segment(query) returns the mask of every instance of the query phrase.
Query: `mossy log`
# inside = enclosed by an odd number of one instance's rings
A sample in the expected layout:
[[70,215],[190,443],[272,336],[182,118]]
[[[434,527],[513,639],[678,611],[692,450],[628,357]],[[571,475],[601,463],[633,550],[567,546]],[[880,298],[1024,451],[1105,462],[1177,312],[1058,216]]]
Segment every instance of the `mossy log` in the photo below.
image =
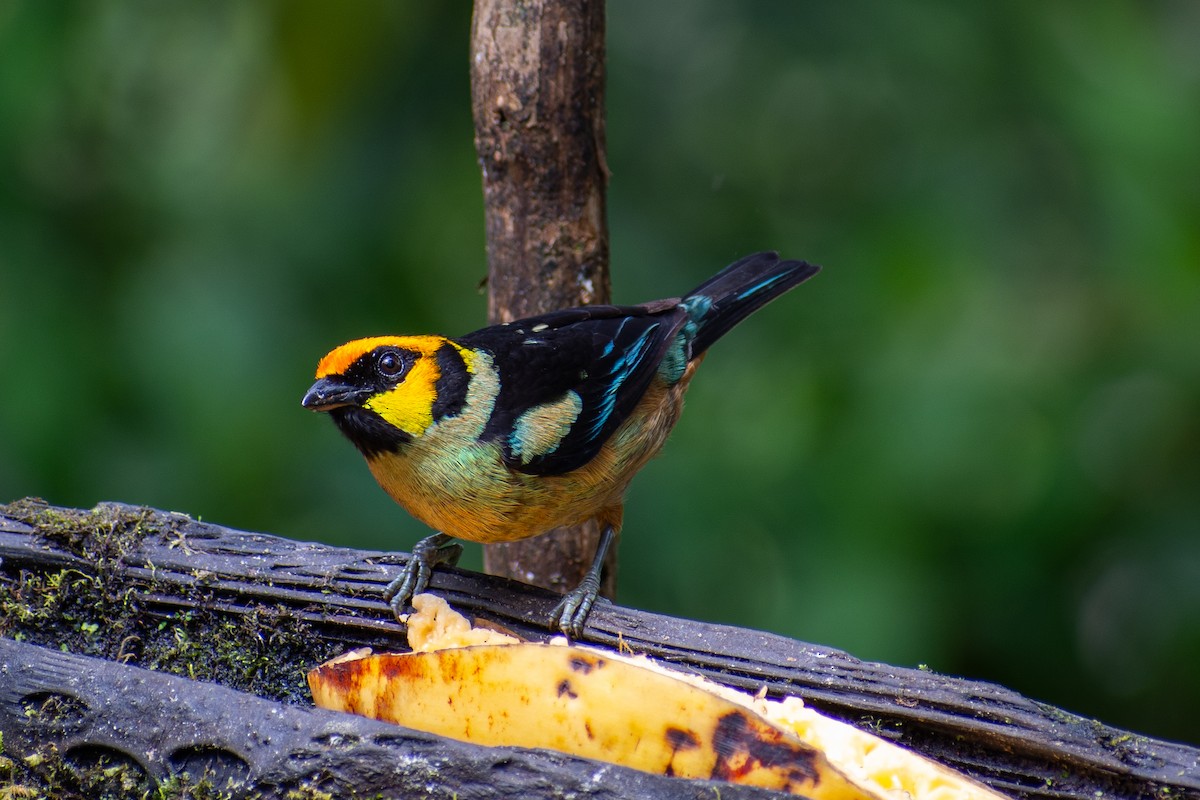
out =
[[[303,677],[310,667],[351,647],[405,650],[404,630],[391,620],[379,593],[405,557],[299,542],[197,522],[184,515],[114,504],[80,512],[23,500],[0,509],[0,786],[28,786],[57,797],[140,796],[153,787],[157,797],[485,797],[774,797],[760,790],[647,775],[544,751],[478,747],[310,707]],[[670,618],[600,602],[588,623],[587,641],[651,654],[731,686],[776,696],[797,695],[819,710],[905,744],[1017,798],[1200,798],[1200,749],[1134,735],[1033,701],[996,685],[862,661],[844,653],[760,632]],[[438,569],[431,587],[456,607],[536,641],[549,638],[543,624],[557,598],[545,590],[460,570]]]

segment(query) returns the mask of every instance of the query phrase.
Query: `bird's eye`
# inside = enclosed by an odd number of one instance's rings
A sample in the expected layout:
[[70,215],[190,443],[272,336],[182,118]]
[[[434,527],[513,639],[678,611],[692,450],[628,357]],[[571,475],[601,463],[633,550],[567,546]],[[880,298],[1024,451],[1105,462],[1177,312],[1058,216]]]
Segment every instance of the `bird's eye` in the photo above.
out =
[[380,356],[377,362],[377,367],[381,375],[388,377],[394,377],[401,374],[405,368],[405,361],[400,355],[394,352],[386,352]]

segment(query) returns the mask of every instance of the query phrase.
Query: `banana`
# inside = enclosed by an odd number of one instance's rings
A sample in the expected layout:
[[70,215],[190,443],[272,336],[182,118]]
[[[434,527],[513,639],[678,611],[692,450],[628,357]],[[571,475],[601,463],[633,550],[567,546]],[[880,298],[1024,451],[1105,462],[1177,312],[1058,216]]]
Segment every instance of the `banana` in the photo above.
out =
[[473,627],[439,598],[420,594],[408,619],[411,653],[370,655],[369,651],[346,654],[311,671],[307,677],[317,706],[355,713],[478,744],[546,748],[676,777],[716,779],[792,792],[818,800],[996,800],[1002,797],[956,772],[852,726],[822,716],[793,697],[780,702],[755,697],[663,667],[648,660],[564,643],[528,644],[494,630]]

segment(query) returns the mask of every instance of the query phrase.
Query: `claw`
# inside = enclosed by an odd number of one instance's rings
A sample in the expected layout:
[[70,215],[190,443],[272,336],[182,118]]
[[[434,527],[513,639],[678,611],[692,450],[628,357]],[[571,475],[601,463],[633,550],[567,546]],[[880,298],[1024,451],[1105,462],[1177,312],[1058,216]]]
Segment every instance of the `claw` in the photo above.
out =
[[558,629],[570,638],[581,638],[587,620],[599,593],[603,565],[607,552],[616,536],[612,526],[606,526],[602,532],[592,564],[583,579],[577,587],[565,595],[552,611],[550,617],[550,627]]
[[550,616],[551,627],[557,628],[569,638],[580,639],[588,617],[600,591],[598,582],[593,584],[585,579],[581,584],[566,595],[555,607]]
[[418,541],[401,573],[384,588],[383,596],[397,619],[402,616],[409,602],[413,596],[422,592],[428,587],[434,567],[440,565],[454,566],[463,552],[462,545],[451,541],[451,537],[441,532]]

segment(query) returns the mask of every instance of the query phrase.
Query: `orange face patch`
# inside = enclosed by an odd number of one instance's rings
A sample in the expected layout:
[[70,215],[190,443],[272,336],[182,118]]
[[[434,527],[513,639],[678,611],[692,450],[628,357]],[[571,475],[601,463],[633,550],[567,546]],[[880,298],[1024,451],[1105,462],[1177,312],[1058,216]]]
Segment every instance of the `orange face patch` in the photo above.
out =
[[358,339],[344,344],[331,351],[320,360],[315,374],[318,379],[334,375],[343,375],[357,359],[378,347],[388,345],[401,347],[419,352],[427,352],[419,344],[422,340],[435,339],[440,337],[414,336],[410,337],[396,336],[380,336]]

